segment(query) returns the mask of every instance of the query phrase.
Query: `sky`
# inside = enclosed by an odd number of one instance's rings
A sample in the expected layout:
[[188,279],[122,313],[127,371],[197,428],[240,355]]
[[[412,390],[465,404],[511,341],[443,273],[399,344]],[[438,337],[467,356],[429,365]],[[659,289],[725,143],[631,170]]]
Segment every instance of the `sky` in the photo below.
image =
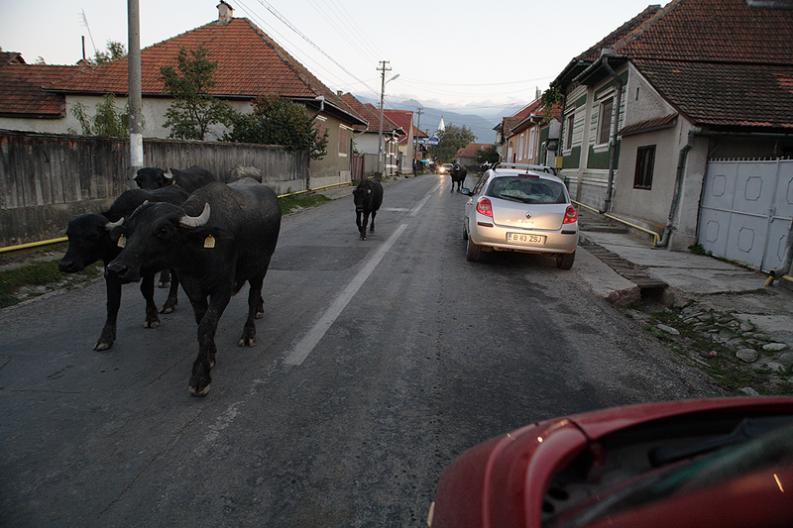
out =
[[[404,0],[397,2],[370,0],[226,0],[235,8],[235,17],[247,17],[263,29],[334,90],[342,90],[373,97],[379,96],[380,80],[377,61],[390,60],[391,75],[400,75],[385,86],[388,100],[414,98],[427,105],[485,114],[507,105],[525,103],[533,100],[536,88],[544,89],[570,60],[649,5],[649,0],[611,0],[606,4],[589,0],[497,0],[471,2],[467,0]],[[81,58],[81,34],[86,36],[88,55],[93,55],[94,47],[104,49],[108,40],[127,42],[127,0],[28,0],[24,2],[1,0],[4,5],[0,28],[0,47],[6,51],[20,51],[29,64],[41,57],[49,64],[72,64]],[[217,0],[140,0],[142,48],[217,19]]]

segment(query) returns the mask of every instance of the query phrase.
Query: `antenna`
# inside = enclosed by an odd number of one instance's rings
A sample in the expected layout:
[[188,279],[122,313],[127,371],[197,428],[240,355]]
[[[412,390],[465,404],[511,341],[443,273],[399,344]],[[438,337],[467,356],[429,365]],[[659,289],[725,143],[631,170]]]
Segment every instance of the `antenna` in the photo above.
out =
[[89,36],[89,38],[95,54],[97,50],[95,44],[90,28],[85,11],[81,9],[81,16],[83,24],[87,31]]

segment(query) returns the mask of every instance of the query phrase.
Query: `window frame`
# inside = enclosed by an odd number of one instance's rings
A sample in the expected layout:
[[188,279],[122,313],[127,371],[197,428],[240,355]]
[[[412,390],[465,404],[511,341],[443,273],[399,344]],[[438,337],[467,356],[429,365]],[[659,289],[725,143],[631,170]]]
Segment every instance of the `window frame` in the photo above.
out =
[[[611,137],[611,129],[614,107],[614,97],[608,97],[599,102],[599,109],[596,146],[608,145]],[[603,128],[606,123],[603,118],[605,114],[604,106],[608,104],[611,106],[611,110],[608,114],[608,119],[606,131],[606,138],[604,142],[602,139],[604,128]]]
[[[656,144],[637,147],[636,154],[636,163],[634,175],[634,189],[645,190],[652,190],[656,149]],[[646,169],[649,165],[649,171]]]
[[573,147],[572,143],[573,141],[573,134],[575,123],[575,111],[574,111],[567,116],[566,115],[565,126],[566,124],[565,133],[565,147],[562,152],[571,152]]

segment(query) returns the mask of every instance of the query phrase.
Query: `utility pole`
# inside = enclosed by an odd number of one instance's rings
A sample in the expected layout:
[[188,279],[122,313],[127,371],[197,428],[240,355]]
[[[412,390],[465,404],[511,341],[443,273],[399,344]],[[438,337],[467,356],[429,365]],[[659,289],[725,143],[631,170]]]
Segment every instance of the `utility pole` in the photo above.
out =
[[142,116],[141,75],[140,44],[140,32],[139,0],[128,0],[128,95],[129,117],[130,175],[130,183],[137,172],[143,165]]
[[[414,139],[414,151],[413,160],[414,174],[417,174],[418,170],[418,162],[417,158],[418,154],[418,138],[417,135]],[[418,107],[416,112],[417,114],[417,122],[416,129],[420,131],[420,122],[422,113],[424,112],[422,107]]]
[[390,61],[380,60],[380,67],[376,69],[381,72],[381,88],[379,114],[379,124],[378,147],[378,174],[382,177],[385,165],[383,143],[383,123],[384,115],[383,115],[385,79],[386,72],[391,71]]

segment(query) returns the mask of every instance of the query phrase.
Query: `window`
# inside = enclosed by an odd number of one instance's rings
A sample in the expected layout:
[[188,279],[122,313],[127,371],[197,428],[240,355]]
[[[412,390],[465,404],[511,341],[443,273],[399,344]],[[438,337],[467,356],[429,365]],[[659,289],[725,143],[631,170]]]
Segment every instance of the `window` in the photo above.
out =
[[565,144],[564,146],[565,150],[570,150],[572,147],[572,143],[574,123],[574,114],[567,117],[565,128],[566,137],[565,138]]
[[645,146],[637,148],[636,169],[634,183],[634,188],[643,189],[651,189],[653,173],[655,152],[655,145]]
[[567,202],[563,183],[525,175],[518,176],[504,176],[493,179],[486,193],[487,196],[527,204],[561,204]]
[[613,99],[610,98],[600,104],[598,138],[597,144],[604,144],[609,142],[613,107]]
[[339,132],[339,150],[338,148],[339,155],[344,157],[348,156],[350,148],[350,137],[349,130],[346,128],[340,127]]

